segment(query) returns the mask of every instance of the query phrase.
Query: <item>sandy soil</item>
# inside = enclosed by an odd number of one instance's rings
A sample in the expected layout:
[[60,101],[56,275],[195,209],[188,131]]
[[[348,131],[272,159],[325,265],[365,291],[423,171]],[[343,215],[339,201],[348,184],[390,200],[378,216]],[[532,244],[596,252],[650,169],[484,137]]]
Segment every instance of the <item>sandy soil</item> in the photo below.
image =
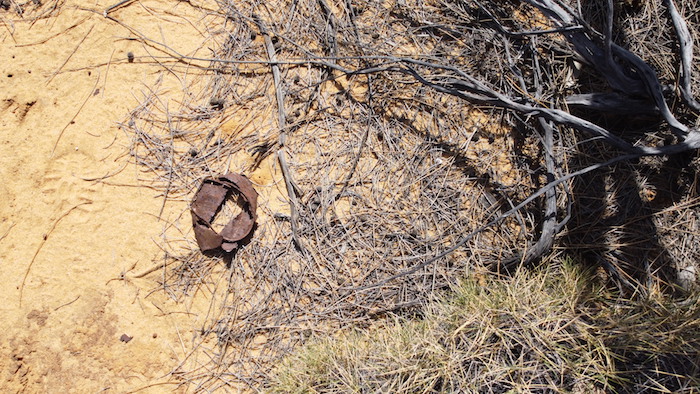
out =
[[[161,76],[164,90],[170,89],[174,101],[183,82],[151,60],[147,46],[129,38],[135,35],[124,26],[104,17],[101,12],[115,1],[69,0],[59,4],[51,16],[31,20],[55,5],[47,3],[35,11],[29,2],[22,17],[11,10],[0,10],[0,152],[0,272],[4,280],[0,286],[1,329],[0,354],[0,392],[123,392],[142,389],[158,392],[178,389],[171,374],[189,353],[199,316],[197,297],[179,304],[159,292],[151,292],[157,285],[151,277],[120,281],[122,273],[146,271],[162,253],[154,240],[165,226],[157,217],[163,203],[156,192],[138,183],[138,170],[124,154],[129,139],[117,126],[138,103],[139,96]],[[200,9],[188,2],[148,0],[133,3],[114,11],[111,15],[148,36],[159,38],[184,54],[195,54],[207,39]],[[182,207],[167,207],[163,217],[182,212]],[[107,182],[89,181],[115,173]],[[134,54],[133,62],[128,62],[128,51]],[[127,342],[120,340],[124,334],[132,339]]]

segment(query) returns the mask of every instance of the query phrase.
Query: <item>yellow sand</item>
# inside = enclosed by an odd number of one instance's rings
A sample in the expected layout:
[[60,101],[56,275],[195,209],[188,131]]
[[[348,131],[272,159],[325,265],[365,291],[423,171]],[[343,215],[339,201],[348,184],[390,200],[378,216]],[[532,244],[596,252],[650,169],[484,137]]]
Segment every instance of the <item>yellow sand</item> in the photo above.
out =
[[[170,375],[191,351],[194,329],[206,313],[206,303],[193,298],[182,306],[159,291],[148,294],[157,284],[151,279],[118,280],[124,272],[137,273],[148,269],[162,253],[155,242],[166,222],[157,219],[163,200],[138,180],[140,170],[124,156],[129,137],[117,127],[157,78],[164,77],[164,99],[177,100],[183,82],[154,62],[150,56],[159,52],[133,39],[137,34],[102,15],[102,10],[116,2],[102,1],[68,0],[50,17],[31,21],[31,12],[21,17],[11,11],[0,10],[0,139],[0,306],[0,392],[15,392],[123,392],[148,387],[143,393],[177,390]],[[160,40],[183,54],[193,54],[210,35],[201,24],[202,12],[186,1],[143,0],[114,11],[111,15],[145,35]],[[113,173],[118,173],[102,182],[87,181]],[[166,205],[165,218],[173,217],[174,210]],[[123,334],[134,338],[127,343],[119,340]],[[133,64],[127,61],[127,52],[135,54]]]

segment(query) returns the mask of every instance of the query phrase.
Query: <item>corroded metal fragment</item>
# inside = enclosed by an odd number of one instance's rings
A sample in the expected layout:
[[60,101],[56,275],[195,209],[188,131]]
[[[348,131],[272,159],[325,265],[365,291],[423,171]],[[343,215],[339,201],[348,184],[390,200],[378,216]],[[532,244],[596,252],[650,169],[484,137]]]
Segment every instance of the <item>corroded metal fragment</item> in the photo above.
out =
[[[235,173],[230,173],[216,178],[206,178],[195,195],[191,205],[191,211],[195,236],[199,246],[202,251],[214,250],[220,248],[227,252],[231,252],[239,247],[239,242],[247,237],[253,229],[256,221],[257,199],[258,195],[252,184],[245,176]],[[242,211],[235,217],[218,233],[212,227],[213,220],[223,205],[227,198],[232,198],[239,196]]]

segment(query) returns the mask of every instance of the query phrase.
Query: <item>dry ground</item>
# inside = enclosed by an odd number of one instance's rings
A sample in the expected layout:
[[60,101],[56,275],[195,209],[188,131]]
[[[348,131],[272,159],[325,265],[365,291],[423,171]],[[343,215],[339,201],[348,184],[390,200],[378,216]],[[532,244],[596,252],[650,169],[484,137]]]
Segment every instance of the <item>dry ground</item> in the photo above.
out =
[[[423,30],[414,26],[449,16],[440,1],[419,9],[397,2],[369,2],[348,14],[321,1],[294,2],[295,7],[254,2],[169,2],[150,0],[124,3],[103,14],[113,3],[68,0],[56,3],[11,3],[1,10],[0,51],[0,198],[8,203],[0,205],[0,269],[6,280],[0,290],[5,340],[0,343],[0,387],[5,391],[184,391],[183,380],[208,390],[242,381],[258,388],[283,353],[315,334],[335,333],[344,326],[366,326],[388,312],[410,312],[467,275],[532,244],[537,219],[526,211],[462,244],[444,259],[431,260],[475,228],[531,193],[542,170],[535,136],[514,132],[500,113],[489,107],[477,109],[457,98],[442,96],[399,74],[346,77],[304,61],[281,64],[282,81],[274,83],[267,60],[271,50],[279,59],[328,58],[339,48],[351,51],[345,61],[359,68],[367,53],[447,55],[481,71],[497,84],[505,81],[485,64],[467,62],[473,51],[494,54],[488,41],[471,31],[457,41],[448,30]],[[231,170],[247,174],[261,194],[258,227],[252,241],[226,267],[220,256],[202,256],[193,242],[187,205],[202,176]],[[286,153],[298,187],[298,218],[289,211],[288,194],[275,156],[282,133],[289,136],[280,152]],[[692,209],[679,226],[658,225],[663,239],[693,241],[697,231],[681,238],[679,233],[698,224]],[[592,213],[629,204],[616,200],[608,204],[597,195],[577,226],[587,230]],[[652,208],[667,224],[679,205],[675,200]],[[644,242],[612,237],[599,245],[634,246]],[[275,92],[282,92],[288,122],[279,121]],[[268,21],[275,44],[265,45],[263,21]],[[603,236],[622,228],[612,219],[603,225]],[[627,172],[618,178],[634,181],[631,196],[643,189]],[[572,150],[563,149],[561,163],[570,164]],[[686,206],[697,205],[694,182]],[[640,208],[637,213],[649,222],[654,216]],[[617,189],[601,191],[600,196],[615,196]],[[569,250],[579,245],[572,235]]]
[[[154,239],[182,208],[165,207],[161,220],[157,219],[163,203],[155,191],[138,185],[138,170],[123,157],[129,138],[116,126],[160,78],[164,100],[181,100],[183,87],[189,83],[186,75],[175,76],[150,60],[149,48],[128,38],[135,36],[124,26],[101,15],[111,1],[72,0],[41,5],[25,4],[23,15],[18,15],[14,7],[0,11],[0,201],[0,270],[3,280],[0,290],[2,340],[0,344],[0,392],[125,392],[150,386],[149,390],[168,391],[175,387],[166,382],[191,349],[194,330],[209,304],[196,296],[176,304],[162,292],[150,292],[155,285],[152,279],[137,278],[121,280],[149,269],[160,250]],[[206,48],[207,33],[201,10],[186,2],[148,0],[113,11],[112,15],[143,33],[162,40],[184,54],[196,54],[199,48]],[[114,174],[102,183],[90,180]],[[128,342],[119,341],[123,334],[134,338]],[[132,64],[128,59],[129,51],[135,56]]]

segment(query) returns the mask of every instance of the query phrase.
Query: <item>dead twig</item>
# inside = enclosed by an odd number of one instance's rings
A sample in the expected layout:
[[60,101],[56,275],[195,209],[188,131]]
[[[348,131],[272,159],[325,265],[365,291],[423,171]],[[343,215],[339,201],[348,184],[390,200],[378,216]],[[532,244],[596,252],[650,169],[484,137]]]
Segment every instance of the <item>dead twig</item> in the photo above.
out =
[[12,223],[7,229],[3,235],[1,236],[0,237],[0,241],[1,241],[8,235],[11,230],[16,224],[17,223]]
[[693,95],[691,86],[693,54],[693,39],[687,24],[679,12],[673,0],[665,0],[664,2],[667,8],[677,36],[680,53],[680,79],[678,84],[683,98],[688,106],[697,112],[700,112],[700,104],[695,99]]
[[88,205],[93,203],[92,201],[88,201],[76,205],[71,208],[64,213],[56,219],[51,227],[44,235],[39,245],[27,267],[20,286],[19,291],[19,305],[21,308],[22,302],[23,290],[28,276],[31,269],[39,253],[45,244],[51,234],[55,229],[60,222],[72,212],[76,209],[84,205]]
[[73,50],[61,65],[49,78],[46,83],[47,85],[51,82],[54,77],[60,73],[64,66],[65,66],[87,38],[93,29],[95,25],[92,25],[88,31],[79,42],[75,47]]
[[108,17],[109,13],[119,8],[124,7],[128,5],[134,1],[135,0],[122,0],[117,3],[113,4],[113,5],[108,7],[103,11],[103,15],[104,17]]
[[94,86],[91,88],[86,97],[76,112],[68,123],[64,127],[59,133],[52,149],[51,155],[53,155],[58,144],[62,136],[68,127],[74,123],[74,121],[80,113],[90,98],[95,95],[95,89],[96,89],[100,79],[100,76],[98,75],[95,82]]
[[276,59],[275,48],[269,33],[262,20],[256,16],[255,21],[260,31],[264,38],[266,51],[271,64],[271,68],[274,82],[275,91],[275,95],[277,102],[278,126],[280,130],[279,139],[279,144],[280,148],[277,152],[278,161],[282,170],[289,199],[290,211],[290,219],[292,230],[292,236],[295,244],[300,251],[306,251],[298,235],[298,216],[296,206],[298,205],[296,191],[299,187],[295,187],[286,159],[284,150],[287,136],[286,129],[286,114],[284,104],[284,93],[281,86],[281,76],[279,66],[275,63]]

